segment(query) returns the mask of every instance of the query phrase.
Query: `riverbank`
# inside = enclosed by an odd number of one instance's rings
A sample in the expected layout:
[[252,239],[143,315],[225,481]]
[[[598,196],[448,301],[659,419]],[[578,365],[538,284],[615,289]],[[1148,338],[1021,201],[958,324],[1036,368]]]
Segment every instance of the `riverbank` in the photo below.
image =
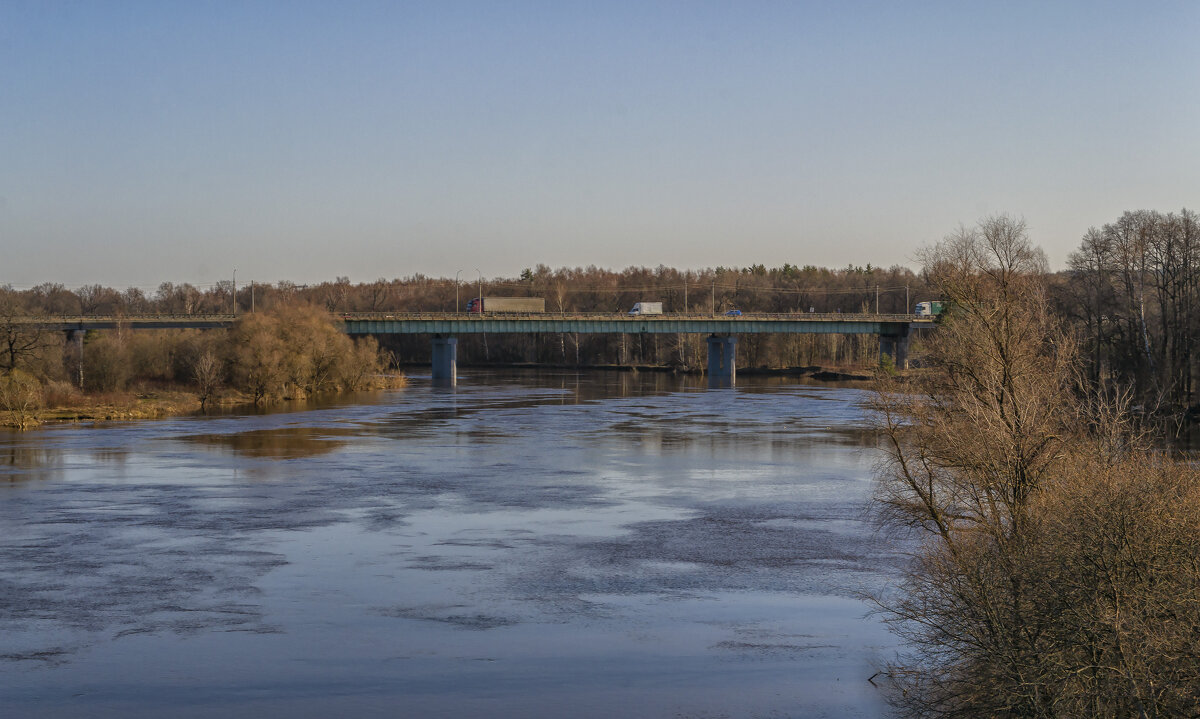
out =
[[[202,403],[198,392],[185,386],[155,386],[145,385],[129,391],[94,394],[78,393],[51,406],[33,409],[0,411],[0,428],[27,429],[45,424],[118,421],[156,419],[199,413],[204,409],[229,409],[254,406],[253,397],[246,393],[226,388],[206,403]],[[382,376],[371,389],[378,390],[403,387],[407,382],[407,376],[400,374]],[[265,406],[295,400],[297,396],[284,396],[259,404]]]
[[[0,411],[0,427],[15,429],[26,429],[45,424],[153,419],[190,414],[201,411],[202,404],[198,393],[180,388],[107,393],[96,395],[81,395],[69,404],[18,411]],[[233,407],[252,403],[248,396],[235,392],[230,392],[208,406]]]

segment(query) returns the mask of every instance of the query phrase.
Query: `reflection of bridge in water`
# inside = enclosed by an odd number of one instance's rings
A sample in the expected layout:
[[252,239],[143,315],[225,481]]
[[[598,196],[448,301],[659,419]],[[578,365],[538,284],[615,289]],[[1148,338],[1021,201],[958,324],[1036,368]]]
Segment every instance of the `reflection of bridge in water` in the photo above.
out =
[[[869,334],[879,336],[881,357],[891,357],[897,367],[906,367],[909,336],[914,329],[934,327],[934,319],[903,314],[796,313],[790,314],[745,314],[737,316],[717,316],[694,314],[630,315],[616,314],[493,313],[477,314],[445,313],[359,313],[339,315],[344,331],[351,335],[431,334],[433,351],[432,372],[434,380],[453,382],[456,375],[457,335],[486,333],[655,334],[708,334],[708,371],[710,378],[732,381],[736,374],[736,347],[738,334]],[[229,327],[237,318],[231,315],[139,315],[119,317],[53,317],[27,318],[28,322],[69,332],[93,329],[137,328],[152,329]]]

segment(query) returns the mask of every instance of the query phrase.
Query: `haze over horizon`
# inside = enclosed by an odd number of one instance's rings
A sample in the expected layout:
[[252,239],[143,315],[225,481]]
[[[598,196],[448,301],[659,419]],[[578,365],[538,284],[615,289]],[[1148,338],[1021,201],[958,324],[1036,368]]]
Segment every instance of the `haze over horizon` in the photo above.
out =
[[0,279],[19,288],[46,282],[152,287],[163,281],[209,283],[237,274],[238,280],[316,282],[344,275],[356,282],[421,273],[435,277],[514,276],[529,266],[648,266],[911,265],[915,250],[989,214],[1025,217],[1032,237],[1058,269],[1086,231],[1134,209],[1195,209],[1200,195],[1200,3],[682,3],[388,3],[82,3],[7,1],[0,8]]

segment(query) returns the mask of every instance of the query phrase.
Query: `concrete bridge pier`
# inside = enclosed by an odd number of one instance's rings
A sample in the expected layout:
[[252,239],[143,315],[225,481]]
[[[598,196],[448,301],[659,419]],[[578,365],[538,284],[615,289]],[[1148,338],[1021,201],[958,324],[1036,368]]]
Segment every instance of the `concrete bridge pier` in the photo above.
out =
[[432,339],[432,377],[434,384],[445,386],[453,386],[456,382],[456,369],[457,339],[453,337],[446,337],[435,335]]
[[907,355],[909,340],[909,328],[905,326],[897,334],[880,334],[880,362],[882,363],[885,356],[891,358],[896,369],[908,369]]
[[66,332],[68,342],[75,342],[77,346],[78,362],[77,375],[78,386],[82,389],[84,380],[83,365],[83,360],[84,340],[86,335],[86,331],[81,329],[68,329]]
[[737,338],[733,336],[724,336],[712,335],[707,338],[708,350],[708,360],[707,369],[710,386],[714,383],[732,385],[736,379],[736,354]]

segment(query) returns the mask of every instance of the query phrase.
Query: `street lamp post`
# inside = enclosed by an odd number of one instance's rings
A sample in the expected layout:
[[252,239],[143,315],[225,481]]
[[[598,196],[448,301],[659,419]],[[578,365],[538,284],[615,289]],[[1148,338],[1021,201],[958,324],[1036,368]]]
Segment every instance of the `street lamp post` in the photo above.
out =
[[456,292],[455,313],[458,313],[460,310],[459,281],[459,275],[464,271],[460,269],[456,273],[455,280]]
[[482,315],[484,310],[482,301],[483,297],[482,292],[482,273],[477,267],[476,270],[479,276],[479,283],[478,306],[478,312]]

